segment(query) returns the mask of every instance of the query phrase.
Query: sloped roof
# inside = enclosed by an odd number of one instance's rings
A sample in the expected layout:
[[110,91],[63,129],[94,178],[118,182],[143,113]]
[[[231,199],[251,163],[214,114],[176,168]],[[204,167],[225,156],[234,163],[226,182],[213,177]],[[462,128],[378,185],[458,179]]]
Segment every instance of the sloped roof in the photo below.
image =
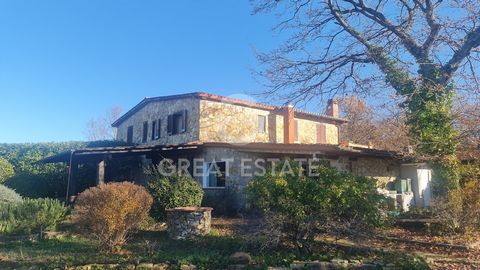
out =
[[[202,92],[193,92],[184,94],[154,97],[146,97],[139,103],[123,115],[113,123],[112,122],[112,127],[117,127],[123,122],[131,116],[148,104],[152,102],[180,99],[189,98],[198,98],[200,99],[216,101],[224,103],[254,108],[271,111],[279,111],[283,109],[283,107],[265,104],[246,101],[239,99],[221,96],[213,94]],[[340,123],[344,123],[348,121],[347,120],[322,114],[313,113],[300,110],[295,110],[295,114],[300,117],[318,120],[327,120]]]

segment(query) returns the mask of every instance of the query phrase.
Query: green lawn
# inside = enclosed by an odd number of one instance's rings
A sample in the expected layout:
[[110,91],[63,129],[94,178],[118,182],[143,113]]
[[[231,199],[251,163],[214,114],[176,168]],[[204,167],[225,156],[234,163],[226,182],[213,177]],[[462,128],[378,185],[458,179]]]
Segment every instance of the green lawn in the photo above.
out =
[[309,255],[302,254],[292,248],[270,249],[263,249],[256,241],[244,239],[245,232],[233,233],[231,229],[217,224],[210,235],[191,241],[175,241],[168,238],[166,231],[162,230],[141,231],[134,236],[120,254],[106,254],[98,251],[95,241],[73,235],[62,236],[56,239],[37,241],[23,241],[4,238],[0,238],[0,269],[10,269],[23,267],[34,266],[44,269],[50,269],[89,264],[135,264],[143,262],[154,263],[168,262],[174,265],[189,264],[195,264],[201,269],[225,269],[231,263],[229,257],[234,252],[243,251],[251,254],[255,263],[255,269],[265,269],[269,266],[287,266],[295,260],[319,260],[323,261],[335,258],[354,259],[369,262],[389,257],[388,261],[399,256],[390,253],[358,251],[350,247],[337,247],[324,243],[319,242],[315,252]]

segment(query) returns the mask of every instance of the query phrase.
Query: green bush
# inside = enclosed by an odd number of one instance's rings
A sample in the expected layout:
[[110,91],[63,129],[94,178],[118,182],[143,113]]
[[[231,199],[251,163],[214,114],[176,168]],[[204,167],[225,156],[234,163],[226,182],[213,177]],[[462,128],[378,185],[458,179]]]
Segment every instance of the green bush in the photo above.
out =
[[165,209],[187,206],[200,206],[204,195],[204,192],[200,184],[196,180],[189,176],[176,174],[172,176],[166,177],[155,171],[154,169],[147,186],[153,198],[153,202],[151,215],[158,220],[165,219],[166,215]]
[[22,197],[17,193],[13,190],[5,186],[0,184],[0,204],[3,203],[17,203],[22,201]]
[[33,232],[39,232],[42,228],[46,230],[51,230],[55,229],[56,225],[64,219],[66,213],[66,209],[60,201],[54,199],[42,198],[40,199],[26,199],[19,203],[0,204],[0,233],[11,234],[29,234]]
[[302,173],[297,163],[290,162],[292,168],[291,173],[279,174],[281,167],[275,170],[275,173],[270,172],[249,182],[246,191],[252,203],[264,213],[265,219],[263,223],[265,227],[262,234],[266,235],[266,244],[291,243],[301,250],[309,252],[314,239],[321,233],[344,234],[353,234],[369,232],[373,229],[387,224],[388,219],[386,198],[377,193],[376,181],[371,178],[354,176],[348,173],[342,172],[321,165],[313,172],[317,175],[307,176]]
[[0,184],[3,184],[7,179],[11,177],[15,174],[13,166],[6,159],[2,158],[0,158]]

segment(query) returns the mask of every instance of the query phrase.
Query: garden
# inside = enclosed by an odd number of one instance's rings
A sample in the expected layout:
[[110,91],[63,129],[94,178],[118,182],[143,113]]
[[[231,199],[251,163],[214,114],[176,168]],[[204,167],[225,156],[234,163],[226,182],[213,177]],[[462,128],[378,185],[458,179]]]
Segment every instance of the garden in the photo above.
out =
[[199,208],[204,200],[204,192],[198,182],[186,175],[163,176],[152,172],[145,187],[128,182],[113,182],[87,189],[78,195],[74,204],[66,204],[61,200],[45,197],[36,198],[15,191],[8,182],[0,187],[0,269],[476,269],[480,264],[480,252],[477,248],[479,221],[479,187],[471,179],[478,177],[477,165],[472,165],[461,173],[465,183],[462,188],[430,209],[414,209],[407,213],[398,213],[392,209],[390,200],[377,193],[377,184],[374,179],[356,176],[327,167],[320,166],[315,176],[304,176],[301,166],[293,167],[293,174],[268,174],[252,179],[245,189],[247,210],[219,216],[214,209],[211,221],[197,223],[209,229],[197,234],[179,238],[173,236],[170,210],[179,207]]

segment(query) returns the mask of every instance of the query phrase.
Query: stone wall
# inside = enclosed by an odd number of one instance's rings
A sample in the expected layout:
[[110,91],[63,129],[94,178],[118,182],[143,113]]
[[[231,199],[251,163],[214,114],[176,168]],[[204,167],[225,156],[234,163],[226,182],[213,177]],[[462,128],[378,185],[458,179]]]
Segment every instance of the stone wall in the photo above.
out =
[[210,233],[211,225],[211,214],[212,208],[206,207],[178,207],[171,209],[167,209],[167,230],[170,238],[178,240],[192,239],[198,236],[202,236]]
[[[203,100],[193,97],[173,100],[167,100],[148,103],[142,108],[119,125],[117,129],[117,139],[121,141],[127,141],[127,130],[129,126],[133,126],[133,143],[142,144],[144,122],[148,121],[148,134],[146,144],[178,144],[196,141],[213,142],[246,143],[257,142],[284,143],[284,118],[282,113],[243,106],[208,100]],[[311,144],[317,143],[317,125],[321,122],[304,119],[295,118],[298,123],[298,143]],[[182,110],[187,110],[187,130],[184,134],[167,135],[167,116]],[[326,143],[331,144],[338,144],[338,126],[331,124],[323,123],[326,127]],[[160,139],[152,139],[152,120],[161,120]],[[265,132],[259,132],[258,115],[265,116],[266,122]]]
[[[284,143],[284,117],[281,113],[242,106],[222,103],[216,101],[200,100],[200,141],[211,142],[226,142],[237,143],[260,142],[269,142]],[[331,144],[338,144],[338,128],[336,125],[298,118],[294,118],[298,123],[298,128],[299,134],[297,143],[312,144],[317,144],[317,124],[321,123],[326,126],[326,143]],[[258,132],[258,115],[265,115],[267,128],[265,133]]]
[[[183,99],[168,100],[153,102],[147,104],[133,115],[120,124],[117,130],[117,139],[121,141],[127,141],[127,130],[129,126],[133,126],[133,142],[137,144],[142,144],[143,130],[143,125],[144,121],[148,121],[148,129],[147,144],[177,144],[186,143],[198,140],[199,134],[199,99],[195,98],[181,98]],[[187,110],[187,131],[181,134],[169,135],[167,133],[167,116],[182,110]],[[161,122],[161,127],[160,138],[156,140],[152,140],[152,121],[159,119]]]
[[[270,142],[270,131],[269,126],[274,124],[269,116],[271,112],[266,110],[262,110],[243,106],[228,104],[220,102],[207,100],[200,100],[200,141],[211,142],[225,142],[238,143],[261,142]],[[264,133],[260,133],[258,129],[258,115],[266,116],[266,129]]]
[[374,177],[379,181],[379,185],[383,187],[386,183],[396,180],[400,175],[400,166],[399,162],[394,160],[381,158],[360,157],[353,161],[352,160],[351,169],[352,173],[356,175]]
[[[317,126],[320,122],[303,119],[295,118],[296,121],[298,121],[298,128],[299,132],[298,139],[298,143],[309,144],[317,144]],[[326,144],[338,144],[338,126],[331,124],[323,123],[326,127]]]

